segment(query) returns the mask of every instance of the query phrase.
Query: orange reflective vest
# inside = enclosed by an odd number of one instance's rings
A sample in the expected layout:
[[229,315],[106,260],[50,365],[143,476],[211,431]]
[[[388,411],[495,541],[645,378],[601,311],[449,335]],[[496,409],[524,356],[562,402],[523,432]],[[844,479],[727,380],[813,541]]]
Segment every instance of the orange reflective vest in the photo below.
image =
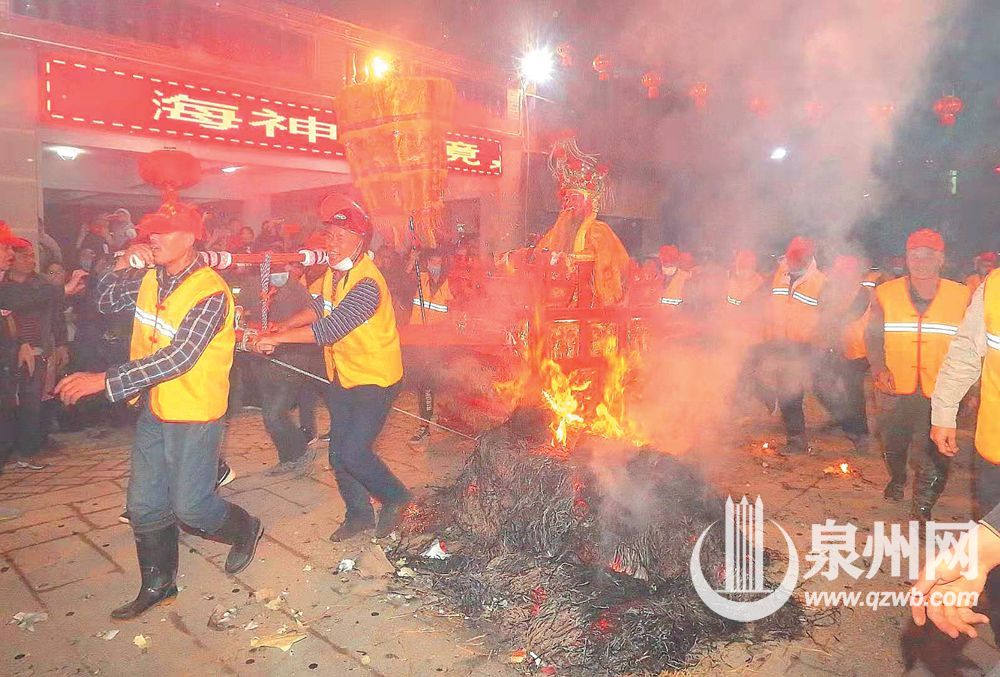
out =
[[945,279],[941,279],[935,297],[923,315],[919,314],[911,301],[909,277],[903,277],[881,284],[876,290],[876,296],[884,314],[884,340],[886,365],[893,375],[898,395],[914,394],[919,389],[929,398],[933,393],[937,375],[946,355],[952,339],[957,333],[968,303],[969,291],[964,285]]
[[977,449],[981,456],[994,463],[1000,463],[1000,270],[991,273],[984,282],[984,309],[987,349],[982,372],[980,406],[975,441]]
[[755,272],[751,275],[744,278],[739,278],[731,274],[728,278],[727,284],[726,297],[727,307],[736,308],[743,306],[752,295],[760,288],[764,281],[763,276]]
[[667,281],[659,300],[659,305],[667,307],[677,307],[682,306],[685,299],[685,287],[688,280],[692,277],[692,272],[678,269],[676,273]]
[[363,255],[349,272],[335,283],[332,268],[324,274],[322,292],[324,317],[329,315],[353,287],[366,278],[374,280],[380,291],[380,302],[373,316],[334,344],[322,347],[328,378],[332,381],[336,378],[345,389],[363,385],[392,386],[402,378],[403,369],[400,344],[390,292],[382,275],[370,257]]
[[[848,323],[843,333],[843,355],[850,360],[862,359],[867,357],[867,351],[865,343],[865,333],[871,313],[870,302],[868,307],[860,317]],[[862,281],[861,286],[857,293],[864,293],[869,299],[866,281]],[[853,305],[857,297],[856,294],[847,306],[848,309]]]
[[814,343],[817,339],[817,331],[819,324],[819,297],[826,279],[823,273],[815,269],[811,270],[797,280],[794,284],[790,284],[790,276],[784,265],[776,271],[772,284],[771,297],[766,335],[769,340],[785,340],[801,343]]
[[141,283],[136,304],[130,350],[130,360],[143,359],[170,345],[186,315],[202,300],[219,293],[225,294],[227,307],[226,320],[192,368],[179,376],[152,386],[149,390],[150,409],[161,421],[200,423],[217,420],[226,413],[229,393],[229,376],[235,348],[234,299],[228,285],[212,268],[204,267],[194,271],[160,304],[158,282],[155,269],[147,271]]
[[436,290],[432,290],[432,282],[429,273],[422,272],[420,276],[423,299],[423,313],[421,313],[421,296],[415,293],[412,304],[410,324],[424,324],[426,319],[426,325],[438,324],[448,319],[451,310],[450,305],[454,300],[448,280],[444,280]]

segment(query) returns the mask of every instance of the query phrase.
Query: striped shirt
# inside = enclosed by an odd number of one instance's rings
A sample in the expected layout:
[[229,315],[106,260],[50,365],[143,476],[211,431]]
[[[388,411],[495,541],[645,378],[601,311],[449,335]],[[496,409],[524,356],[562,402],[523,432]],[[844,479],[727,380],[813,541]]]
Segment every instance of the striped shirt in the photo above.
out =
[[311,325],[317,343],[321,345],[331,345],[342,339],[374,316],[381,300],[381,294],[378,286],[373,278],[365,278],[353,287],[336,306],[321,297],[314,299],[312,307],[319,319]]
[[[146,358],[131,361],[106,371],[106,393],[110,401],[116,402],[128,399],[148,388],[184,374],[196,364],[211,340],[223,326],[226,319],[226,296],[222,293],[217,293],[199,302],[186,314],[170,344]],[[98,308],[102,315],[129,310],[134,311],[145,270],[127,269],[123,271],[111,270],[103,276],[98,285]],[[176,276],[169,276],[162,267],[157,267],[156,272],[159,289],[158,299],[161,303],[192,273],[205,265],[200,258],[196,258],[189,266]]]

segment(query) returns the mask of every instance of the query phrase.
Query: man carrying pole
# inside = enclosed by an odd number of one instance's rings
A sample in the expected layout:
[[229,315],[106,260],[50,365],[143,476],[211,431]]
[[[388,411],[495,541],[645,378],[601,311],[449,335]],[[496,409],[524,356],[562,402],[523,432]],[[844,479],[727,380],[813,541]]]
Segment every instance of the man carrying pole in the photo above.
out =
[[[400,344],[390,294],[384,278],[367,252],[372,236],[372,226],[364,210],[336,194],[325,198],[319,211],[326,230],[329,266],[323,281],[322,295],[313,308],[302,311],[280,325],[275,333],[259,337],[252,349],[263,354],[271,354],[279,344],[314,342],[323,346],[329,385],[324,392],[331,416],[330,463],[346,508],[344,521],[329,538],[334,542],[345,540],[374,527],[376,537],[387,537],[397,525],[411,494],[372,449],[399,391],[403,372]],[[377,522],[369,499],[373,496],[383,504]]]
[[[139,400],[141,409],[132,451],[127,506],[134,534],[142,582],[136,599],[111,612],[117,620],[133,619],[155,605],[172,602],[177,594],[178,524],[199,535],[231,545],[224,571],[236,575],[250,564],[264,529],[260,520],[215,494],[219,446],[228,399],[229,377],[235,343],[233,295],[225,281],[199,258],[194,242],[204,237],[202,217],[193,206],[171,202],[139,222],[140,239],[150,242],[129,247],[99,283],[99,311],[106,313],[134,310],[130,361],[103,373],[75,373],[61,380],[55,391],[68,406],[87,396],[103,392],[112,401]],[[130,261],[143,264],[144,270],[130,269]]]

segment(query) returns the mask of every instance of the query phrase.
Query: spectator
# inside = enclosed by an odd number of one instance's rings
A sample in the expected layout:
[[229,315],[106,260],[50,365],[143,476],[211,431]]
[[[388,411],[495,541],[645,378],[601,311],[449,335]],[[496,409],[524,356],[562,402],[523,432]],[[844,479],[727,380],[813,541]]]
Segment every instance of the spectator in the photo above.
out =
[[[47,302],[16,311],[6,317],[6,330],[19,346],[16,361],[16,398],[14,448],[17,468],[39,470],[46,467],[32,460],[40,451],[47,434],[47,424],[42,415],[43,396],[54,387],[54,375],[65,368],[69,361],[63,303]],[[35,271],[36,255],[33,245],[24,241],[14,247],[14,258],[6,278],[11,282],[22,284],[34,284],[39,276]]]
[[279,230],[279,225],[283,221],[280,219],[269,219],[262,223],[261,230],[254,243],[253,248],[255,252],[275,251],[279,251],[283,249],[283,239]]
[[212,232],[206,246],[206,250],[213,251],[226,250],[235,234],[243,227],[239,219],[233,218],[228,221],[225,225],[218,228]]
[[256,237],[254,231],[249,226],[242,226],[230,240],[227,250],[232,253],[251,253],[254,248],[254,244]]
[[111,246],[113,251],[120,251],[132,240],[136,237],[137,233],[130,213],[127,209],[119,208],[107,216],[110,224]]
[[95,255],[103,253],[106,254],[111,252],[111,239],[110,226],[108,220],[105,216],[98,216],[89,221],[81,231],[77,244],[78,251],[81,252],[81,258],[83,250],[91,250]]
[[63,263],[63,255],[61,247],[53,237],[47,233],[44,219],[38,218],[38,227],[39,237],[38,241],[40,264],[42,269],[46,270],[49,264],[53,262]]

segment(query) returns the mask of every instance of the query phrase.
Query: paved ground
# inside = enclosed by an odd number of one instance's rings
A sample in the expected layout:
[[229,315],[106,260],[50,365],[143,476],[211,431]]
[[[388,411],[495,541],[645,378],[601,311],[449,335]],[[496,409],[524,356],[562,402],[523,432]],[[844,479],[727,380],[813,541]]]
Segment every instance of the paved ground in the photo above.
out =
[[[60,436],[64,449],[46,458],[51,467],[37,473],[11,470],[0,476],[0,504],[23,510],[23,516],[0,524],[0,608],[5,621],[20,611],[49,614],[30,631],[12,624],[0,625],[0,674],[247,674],[507,675],[512,673],[506,647],[493,647],[483,632],[411,596],[404,580],[378,573],[389,568],[377,546],[363,541],[334,545],[326,539],[343,514],[325,458],[317,459],[312,476],[295,479],[265,477],[261,471],[274,462],[274,451],[256,414],[245,414],[230,423],[224,452],[239,477],[221,493],[265,518],[267,530],[254,565],[234,579],[221,572],[226,547],[184,535],[181,553],[181,593],[176,603],[133,622],[114,624],[106,613],[136,592],[137,574],[131,531],[118,521],[127,480],[129,431],[115,431],[97,440],[82,434]],[[762,494],[771,517],[791,532],[801,553],[808,549],[810,525],[830,517],[859,524],[862,539],[875,520],[905,520],[907,506],[887,504],[880,498],[883,474],[879,457],[849,458],[844,441],[829,435],[817,436],[817,456],[793,459],[773,453],[774,443],[781,438],[775,421],[762,420],[722,438],[703,441],[691,455],[725,492]],[[985,674],[1000,658],[992,638],[957,645],[933,633],[915,633],[904,610],[844,610],[803,640],[785,644],[740,643],[716,650],[692,673],[794,675]],[[412,453],[404,442],[414,429],[412,420],[394,414],[380,443],[381,452],[409,485],[420,490],[447,483],[470,448],[468,441],[439,436],[427,454]],[[940,505],[939,518],[969,518],[967,452]],[[298,630],[306,635],[287,654],[276,648],[251,648],[252,639]],[[860,590],[906,589],[905,582],[880,579],[837,584]],[[857,471],[846,477],[823,475],[823,468],[846,458]],[[206,625],[215,609],[230,611],[231,629],[213,630]],[[343,558],[357,559],[362,572],[335,573]],[[149,640],[145,651],[132,643],[139,634]],[[96,636],[117,629],[113,639]]]

